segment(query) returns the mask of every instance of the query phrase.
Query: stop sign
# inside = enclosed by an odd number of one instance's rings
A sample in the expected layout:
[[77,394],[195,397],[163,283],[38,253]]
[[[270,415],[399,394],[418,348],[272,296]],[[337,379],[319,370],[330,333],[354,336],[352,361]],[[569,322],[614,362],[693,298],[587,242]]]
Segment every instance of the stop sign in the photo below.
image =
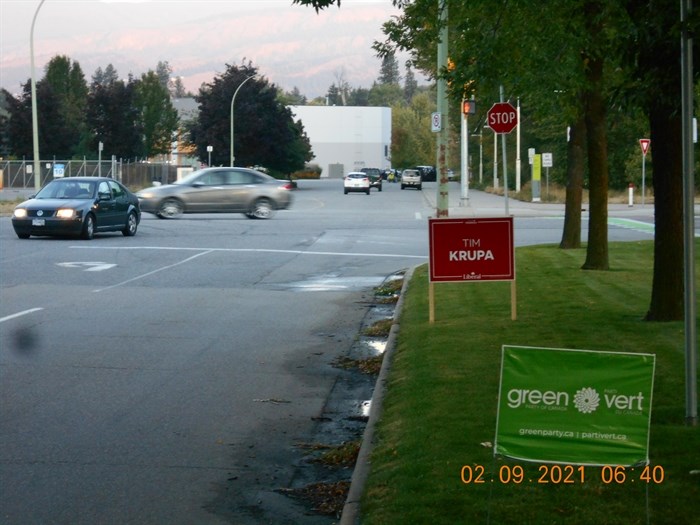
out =
[[488,126],[496,133],[510,133],[518,123],[517,112],[515,108],[508,102],[502,102],[500,103],[495,103],[487,113],[487,118]]

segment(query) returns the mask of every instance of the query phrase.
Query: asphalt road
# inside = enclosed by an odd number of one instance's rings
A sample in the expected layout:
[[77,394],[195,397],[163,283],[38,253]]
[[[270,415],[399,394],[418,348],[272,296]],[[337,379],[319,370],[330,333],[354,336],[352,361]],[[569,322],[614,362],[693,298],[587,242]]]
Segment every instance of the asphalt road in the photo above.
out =
[[[97,235],[93,241],[41,238],[17,239],[8,218],[0,218],[0,520],[4,524],[118,524],[331,523],[328,519],[308,516],[304,508],[266,487],[289,487],[295,477],[296,443],[308,442],[339,375],[333,362],[350,348],[367,313],[367,298],[387,275],[427,261],[427,219],[433,212],[435,184],[426,184],[421,192],[386,183],[383,192],[343,195],[341,181],[301,181],[292,208],[267,221],[252,221],[241,215],[201,215],[166,221],[145,214],[136,237],[124,238],[120,233]],[[543,205],[513,206],[517,245],[560,241],[563,209]],[[611,224],[610,240],[651,239],[649,210],[619,210],[623,224]],[[451,209],[451,215],[501,212],[504,199],[473,192],[468,205]]]

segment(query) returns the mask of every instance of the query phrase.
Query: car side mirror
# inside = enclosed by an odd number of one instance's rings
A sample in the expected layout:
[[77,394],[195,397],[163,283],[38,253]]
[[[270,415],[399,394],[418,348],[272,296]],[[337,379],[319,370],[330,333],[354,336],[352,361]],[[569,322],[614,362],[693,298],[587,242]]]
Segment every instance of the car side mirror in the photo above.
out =
[[108,192],[99,192],[98,197],[99,200],[101,201],[110,200],[111,198],[111,194]]

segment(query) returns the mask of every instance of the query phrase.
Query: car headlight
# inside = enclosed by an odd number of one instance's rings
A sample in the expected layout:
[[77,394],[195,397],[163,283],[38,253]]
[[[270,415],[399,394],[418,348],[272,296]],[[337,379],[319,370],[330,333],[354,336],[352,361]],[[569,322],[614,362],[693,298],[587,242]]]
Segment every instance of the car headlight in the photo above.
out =
[[56,217],[62,219],[70,219],[75,218],[76,214],[74,209],[58,209],[56,213]]
[[27,216],[27,210],[22,208],[16,208],[13,213],[14,217],[19,219],[26,218]]
[[136,194],[139,199],[152,199],[154,196],[154,194],[149,192],[140,192]]

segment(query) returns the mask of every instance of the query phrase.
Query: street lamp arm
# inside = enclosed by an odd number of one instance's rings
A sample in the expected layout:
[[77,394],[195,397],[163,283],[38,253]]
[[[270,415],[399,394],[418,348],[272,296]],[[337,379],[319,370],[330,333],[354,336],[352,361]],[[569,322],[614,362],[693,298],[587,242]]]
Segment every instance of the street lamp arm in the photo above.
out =
[[251,79],[255,77],[255,75],[251,75],[242,81],[235,91],[233,95],[231,100],[230,117],[230,166],[233,167],[235,158],[234,155],[234,105],[236,97],[239,91],[246,82]]

